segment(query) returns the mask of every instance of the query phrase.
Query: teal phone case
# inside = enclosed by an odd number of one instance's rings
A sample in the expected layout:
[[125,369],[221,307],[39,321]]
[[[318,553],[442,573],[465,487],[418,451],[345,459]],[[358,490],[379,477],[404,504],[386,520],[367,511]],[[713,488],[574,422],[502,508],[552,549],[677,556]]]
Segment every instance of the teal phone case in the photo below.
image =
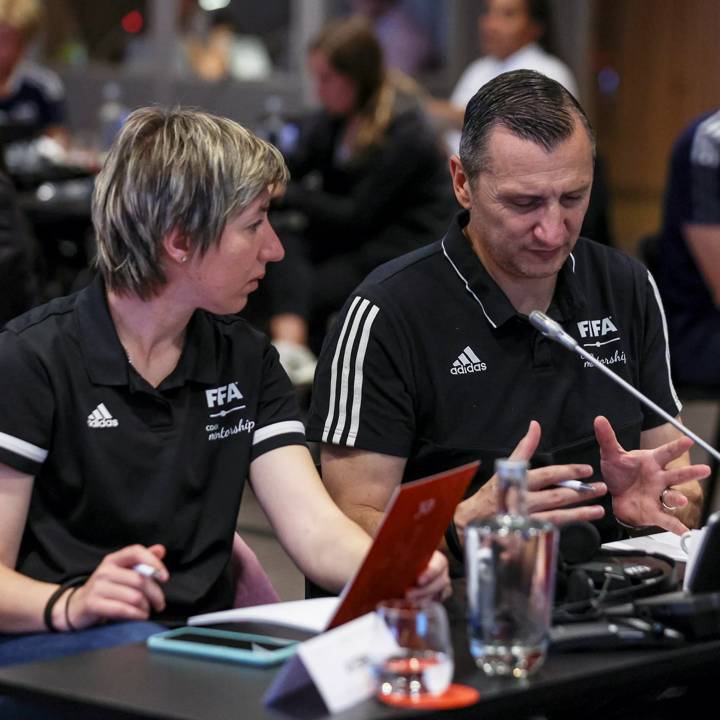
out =
[[[152,635],[148,638],[147,644],[150,649],[263,667],[280,664],[293,655],[298,645],[298,641],[196,626],[187,626]],[[274,650],[258,646],[252,649],[236,648],[223,643],[234,641],[269,644],[278,647]],[[201,642],[178,638],[189,635],[198,638]]]

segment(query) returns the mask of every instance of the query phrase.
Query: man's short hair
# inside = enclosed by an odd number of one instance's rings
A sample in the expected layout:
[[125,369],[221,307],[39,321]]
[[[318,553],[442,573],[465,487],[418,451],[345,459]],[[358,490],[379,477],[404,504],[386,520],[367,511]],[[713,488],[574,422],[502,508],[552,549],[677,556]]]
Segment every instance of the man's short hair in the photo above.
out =
[[166,281],[161,252],[163,238],[174,230],[186,236],[192,252],[202,254],[219,241],[228,219],[240,213],[266,188],[286,184],[288,177],[287,166],[278,150],[232,120],[189,109],[140,108],[131,114],[120,131],[95,182],[92,204],[92,218],[97,240],[97,265],[109,289],[122,293],[129,292],[145,299],[155,294]]
[[469,102],[465,112],[459,154],[464,170],[471,180],[488,167],[488,151],[487,144],[490,133],[496,126],[502,126],[518,137],[534,142],[549,151],[572,135],[578,120],[586,129],[594,147],[594,134],[587,116],[573,95],[559,83],[537,72],[529,70],[517,70],[501,74],[480,88]]
[[0,0],[0,24],[5,24],[22,34],[28,41],[32,39],[41,28],[44,18],[44,10],[43,6],[39,0]]

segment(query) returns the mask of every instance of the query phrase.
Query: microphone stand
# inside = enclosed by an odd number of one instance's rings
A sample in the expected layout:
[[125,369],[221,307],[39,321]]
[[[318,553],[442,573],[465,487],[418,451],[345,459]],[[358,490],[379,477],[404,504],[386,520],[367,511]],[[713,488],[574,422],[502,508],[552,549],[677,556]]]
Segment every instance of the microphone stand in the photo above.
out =
[[720,461],[720,453],[692,431],[686,427],[633,386],[611,370],[583,348],[579,344],[574,338],[564,331],[558,323],[540,311],[534,309],[529,316],[529,320],[534,327],[547,337],[557,342],[566,348],[575,352],[614,381],[663,418],[686,436],[690,438],[717,460]]

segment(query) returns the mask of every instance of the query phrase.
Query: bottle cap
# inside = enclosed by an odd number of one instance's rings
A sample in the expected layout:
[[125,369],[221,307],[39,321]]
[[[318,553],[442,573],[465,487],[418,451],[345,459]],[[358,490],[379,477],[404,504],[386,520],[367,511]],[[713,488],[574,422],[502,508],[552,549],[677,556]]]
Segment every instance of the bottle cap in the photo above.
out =
[[501,472],[514,474],[523,473],[527,470],[528,464],[526,460],[504,458],[496,459],[495,466],[495,471],[499,473]]

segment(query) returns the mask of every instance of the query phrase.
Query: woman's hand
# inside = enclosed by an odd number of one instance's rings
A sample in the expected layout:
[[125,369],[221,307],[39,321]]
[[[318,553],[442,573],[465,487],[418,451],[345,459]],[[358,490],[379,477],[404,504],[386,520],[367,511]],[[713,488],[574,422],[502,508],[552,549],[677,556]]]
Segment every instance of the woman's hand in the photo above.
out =
[[[169,579],[169,573],[162,560],[167,550],[161,545],[146,546],[132,545],[107,555],[84,584],[67,599],[66,616],[73,628],[79,630],[107,620],[147,620],[152,611],[161,612],[165,607],[165,597],[160,585]],[[152,577],[148,577],[131,568],[140,562],[153,567],[157,573]]]

